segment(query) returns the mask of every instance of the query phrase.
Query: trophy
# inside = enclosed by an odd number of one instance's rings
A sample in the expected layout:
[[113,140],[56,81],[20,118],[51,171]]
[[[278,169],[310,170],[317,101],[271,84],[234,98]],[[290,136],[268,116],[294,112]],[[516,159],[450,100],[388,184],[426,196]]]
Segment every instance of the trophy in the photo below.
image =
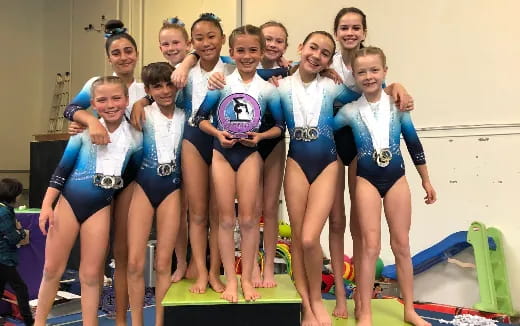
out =
[[256,99],[248,94],[244,93],[234,93],[224,98],[224,99],[220,104],[217,111],[217,118],[222,128],[232,134],[234,138],[248,138],[247,132],[252,131],[258,127],[260,123],[261,113],[260,105]]

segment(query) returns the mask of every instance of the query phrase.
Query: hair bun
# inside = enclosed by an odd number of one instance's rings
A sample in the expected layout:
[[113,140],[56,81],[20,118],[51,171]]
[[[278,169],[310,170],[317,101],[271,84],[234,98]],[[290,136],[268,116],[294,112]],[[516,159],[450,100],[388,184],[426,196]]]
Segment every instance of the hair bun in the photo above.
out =
[[183,27],[185,26],[184,22],[183,22],[176,16],[177,17],[169,18],[165,19],[163,22],[163,26],[168,25],[177,25]]
[[124,33],[128,30],[124,27],[124,26],[123,22],[119,20],[115,19],[111,20],[109,20],[105,25],[105,37],[108,38],[114,35]]
[[205,19],[209,19],[214,20],[218,22],[222,21],[221,20],[220,18],[213,13],[202,13],[199,18]]

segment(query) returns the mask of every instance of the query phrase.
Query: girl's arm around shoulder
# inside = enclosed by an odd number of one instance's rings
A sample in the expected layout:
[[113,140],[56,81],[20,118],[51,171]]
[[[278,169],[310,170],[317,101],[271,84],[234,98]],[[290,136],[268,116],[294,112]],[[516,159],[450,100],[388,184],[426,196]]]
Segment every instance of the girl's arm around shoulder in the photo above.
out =
[[90,105],[91,94],[90,93],[91,87],[94,81],[100,77],[98,76],[93,77],[86,82],[82,88],[76,95],[73,99],[66,107],[64,111],[64,117],[71,121],[75,121],[82,122],[75,119],[74,118],[76,112],[82,110],[86,110]]
[[361,95],[361,94],[354,91],[347,87],[346,85],[342,84],[336,84],[330,79],[326,79],[327,83],[327,88],[332,89],[332,95],[334,100],[342,104],[344,104],[352,102],[358,99]]

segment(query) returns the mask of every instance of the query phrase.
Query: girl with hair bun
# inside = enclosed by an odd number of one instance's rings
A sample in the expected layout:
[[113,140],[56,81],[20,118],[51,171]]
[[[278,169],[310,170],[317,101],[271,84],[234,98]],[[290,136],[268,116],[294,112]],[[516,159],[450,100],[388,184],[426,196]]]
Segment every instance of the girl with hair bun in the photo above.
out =
[[[136,171],[131,171],[124,174],[125,188],[117,194],[114,200],[113,212],[114,218],[114,232],[113,253],[116,264],[114,278],[115,276],[116,316],[116,326],[126,325],[126,312],[128,308],[127,270],[127,225],[128,211],[133,190],[133,180]],[[108,60],[111,65],[115,75],[119,77],[128,89],[129,100],[125,112],[125,116],[129,117],[132,105],[136,101],[146,95],[143,84],[135,80],[134,73],[139,54],[136,43],[133,37],[127,33],[123,23],[119,20],[109,20],[105,26],[105,49]],[[75,134],[81,132],[86,126],[93,144],[102,145],[108,144],[110,140],[108,132],[101,124],[97,118],[86,110],[90,106],[91,94],[91,85],[99,77],[94,77],[87,81],[81,90],[67,106],[64,113],[65,117],[74,122],[69,125],[69,133]]]

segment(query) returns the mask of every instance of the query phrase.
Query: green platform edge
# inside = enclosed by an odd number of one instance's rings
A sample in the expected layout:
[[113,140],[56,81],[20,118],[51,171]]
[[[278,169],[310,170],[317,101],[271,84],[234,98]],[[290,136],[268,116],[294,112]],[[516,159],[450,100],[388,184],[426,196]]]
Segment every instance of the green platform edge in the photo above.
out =
[[[204,294],[194,294],[188,291],[194,282],[194,280],[183,280],[171,285],[162,301],[162,306],[181,306],[204,305],[210,305],[229,304],[229,302],[220,298],[221,294],[214,291],[208,288]],[[301,298],[296,290],[288,274],[280,274],[275,276],[277,287],[271,288],[261,288],[257,289],[261,296],[261,298],[255,301],[254,304],[293,303],[301,303]],[[238,304],[252,304],[244,299],[239,282],[239,297]]]
[[[513,310],[506,264],[504,254],[502,236],[501,232],[495,228],[486,228],[484,224],[479,222],[473,222],[468,230],[467,241],[473,246],[477,270],[477,276],[479,285],[480,301],[473,306],[478,310],[505,314],[510,316],[515,315],[515,311]],[[496,245],[496,250],[489,250],[488,237],[492,238]]]

